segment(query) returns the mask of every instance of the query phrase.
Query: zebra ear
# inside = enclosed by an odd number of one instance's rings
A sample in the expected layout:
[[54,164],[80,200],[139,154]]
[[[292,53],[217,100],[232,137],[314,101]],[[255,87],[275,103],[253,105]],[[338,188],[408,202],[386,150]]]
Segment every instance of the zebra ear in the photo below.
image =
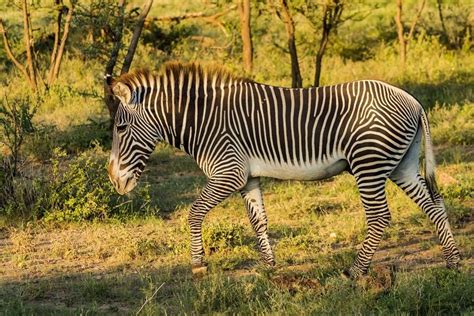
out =
[[112,90],[114,95],[120,100],[122,104],[126,105],[130,103],[132,94],[129,86],[121,82],[117,82],[113,87]]

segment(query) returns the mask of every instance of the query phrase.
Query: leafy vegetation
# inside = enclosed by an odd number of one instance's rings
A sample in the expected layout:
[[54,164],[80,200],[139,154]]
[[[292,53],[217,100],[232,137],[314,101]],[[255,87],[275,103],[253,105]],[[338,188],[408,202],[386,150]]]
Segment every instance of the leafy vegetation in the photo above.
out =
[[[474,57],[472,43],[472,4],[466,0],[427,2],[407,46],[406,63],[401,66],[395,18],[396,2],[386,0],[345,2],[337,29],[332,29],[322,63],[321,85],[361,79],[380,79],[402,87],[418,98],[428,111],[438,164],[437,175],[455,237],[463,257],[460,272],[446,271],[432,222],[394,185],[388,182],[387,193],[393,220],[384,237],[369,274],[358,280],[346,280],[340,273],[350,265],[365,234],[364,216],[353,177],[347,174],[317,183],[262,179],[262,184],[269,221],[269,232],[278,265],[271,270],[260,263],[255,239],[240,196],[234,195],[213,210],[205,220],[203,235],[210,273],[198,279],[190,274],[188,211],[206,180],[192,159],[172,147],[159,143],[135,192],[130,196],[117,196],[109,182],[105,168],[111,141],[108,112],[104,105],[102,76],[113,45],[120,7],[115,0],[77,1],[57,80],[33,93],[28,82],[6,54],[4,43],[0,44],[0,249],[0,314],[132,314],[144,304],[141,314],[270,314],[474,314],[474,195]],[[133,68],[158,69],[165,60],[195,61],[222,64],[234,72],[268,84],[291,86],[292,77],[285,25],[277,16],[278,2],[250,1],[254,65],[251,73],[244,71],[238,12],[230,1],[154,1],[134,57]],[[322,13],[320,1],[288,1],[295,28],[295,39],[303,87],[313,84],[314,60],[322,37],[318,24]],[[29,1],[35,52],[40,74],[47,74],[53,41],[54,9],[49,1]],[[11,0],[0,3],[0,12],[14,55],[25,60],[21,13]],[[130,1],[125,8],[124,43],[129,42],[142,1]],[[406,32],[419,7],[419,1],[405,0],[403,10]],[[202,17],[175,18],[198,12]],[[126,52],[122,49],[118,57],[120,65]],[[438,2],[442,4],[443,21],[439,16]]]

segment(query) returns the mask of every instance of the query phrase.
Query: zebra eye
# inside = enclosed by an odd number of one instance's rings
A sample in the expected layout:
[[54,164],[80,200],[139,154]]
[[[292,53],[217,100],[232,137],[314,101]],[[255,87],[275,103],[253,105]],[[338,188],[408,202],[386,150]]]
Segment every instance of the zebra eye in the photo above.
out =
[[126,131],[128,124],[120,124],[122,125],[117,125],[116,128],[118,133],[122,133]]

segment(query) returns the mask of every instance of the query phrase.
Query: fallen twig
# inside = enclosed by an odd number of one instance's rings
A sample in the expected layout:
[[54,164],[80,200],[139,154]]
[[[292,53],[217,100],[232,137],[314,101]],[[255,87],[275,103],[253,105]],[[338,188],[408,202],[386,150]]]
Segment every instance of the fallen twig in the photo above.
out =
[[140,308],[137,312],[136,315],[138,315],[142,310],[147,303],[153,299],[153,298],[157,293],[164,285],[166,283],[162,283],[155,291],[151,297],[146,299],[142,306]]

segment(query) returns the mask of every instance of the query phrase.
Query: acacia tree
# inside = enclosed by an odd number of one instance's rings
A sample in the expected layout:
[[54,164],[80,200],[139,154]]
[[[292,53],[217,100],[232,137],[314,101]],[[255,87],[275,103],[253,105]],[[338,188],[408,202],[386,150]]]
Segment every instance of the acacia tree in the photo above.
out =
[[407,46],[411,39],[412,39],[415,28],[425,6],[426,0],[422,0],[419,6],[417,13],[413,19],[407,36],[405,33],[402,19],[403,9],[403,0],[397,0],[397,10],[395,18],[400,49],[400,61],[403,67],[406,62],[406,56]]
[[251,10],[250,5],[250,0],[238,0],[238,9],[240,17],[241,35],[243,46],[243,60],[245,69],[249,74],[252,70],[253,56],[253,50],[251,37],[251,33],[250,12]]
[[[75,0],[70,0],[69,6],[65,6],[62,0],[54,0],[54,4],[56,13],[56,23],[54,27],[54,42],[50,57],[50,62],[49,69],[43,77],[39,69],[39,61],[35,52],[33,32],[31,17],[27,0],[23,0],[20,7],[23,15],[23,36],[26,59],[24,62],[20,62],[17,57],[13,54],[10,43],[9,36],[2,19],[0,17],[0,32],[2,35],[4,47],[8,57],[22,74],[28,82],[33,92],[38,92],[38,80],[39,78],[47,89],[55,82],[58,77],[60,67],[65,47],[69,34],[69,30],[74,11]],[[62,28],[63,15],[66,15],[64,25]]]

